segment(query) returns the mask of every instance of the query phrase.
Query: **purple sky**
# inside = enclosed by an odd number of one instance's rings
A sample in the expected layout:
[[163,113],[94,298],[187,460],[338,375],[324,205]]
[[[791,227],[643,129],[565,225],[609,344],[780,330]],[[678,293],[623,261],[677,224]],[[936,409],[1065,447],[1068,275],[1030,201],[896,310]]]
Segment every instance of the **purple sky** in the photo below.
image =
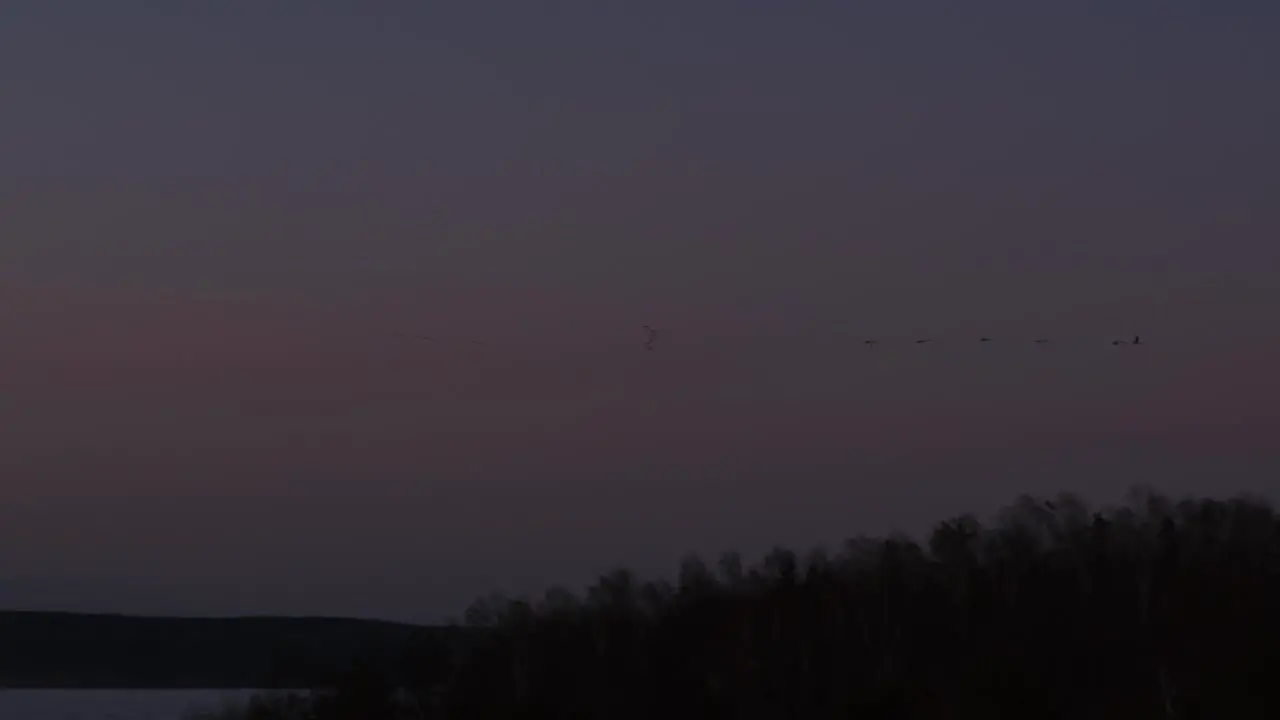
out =
[[[1175,494],[1280,491],[1280,202],[1280,95],[1272,89],[1280,59],[1280,9],[1273,1],[809,3],[597,3],[366,3],[310,2],[286,12],[266,3],[65,2],[18,3],[0,12],[0,529],[0,606],[176,613],[326,613],[428,620],[459,613],[476,594],[578,584],[618,563],[669,575],[684,550],[759,552],[778,542],[801,548],[898,527],[917,532],[951,512],[992,511],[1021,492],[1077,491],[1106,503],[1140,481]],[[490,345],[407,343],[391,330],[484,338]],[[936,336],[935,346],[862,348],[866,336],[903,340]],[[657,353],[640,350],[644,323],[663,329]],[[1149,339],[1142,349],[1108,345],[1138,331]],[[1028,342],[1043,333],[1059,340],[1051,351]]]

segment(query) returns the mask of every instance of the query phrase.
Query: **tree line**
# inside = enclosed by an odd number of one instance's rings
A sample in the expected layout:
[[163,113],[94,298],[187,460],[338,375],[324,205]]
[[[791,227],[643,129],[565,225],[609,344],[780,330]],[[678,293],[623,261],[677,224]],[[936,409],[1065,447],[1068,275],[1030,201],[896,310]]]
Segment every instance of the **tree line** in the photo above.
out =
[[[1280,716],[1280,519],[1261,497],[1174,500],[1139,488],[1119,507],[1095,510],[1070,493],[1049,500],[1023,496],[985,524],[970,514],[939,522],[923,544],[907,536],[850,538],[838,552],[775,550],[751,567],[733,552],[710,564],[695,556],[685,558],[674,581],[643,580],[624,568],[608,574],[580,595],[558,588],[539,599],[491,597],[476,602],[465,612],[466,644],[416,643],[392,675],[353,667],[312,712],[332,718],[607,718],[619,720],[679,717],[752,719],[805,718],[1256,718]],[[275,717],[268,702],[257,707],[258,718]],[[393,702],[396,686],[409,692]]]

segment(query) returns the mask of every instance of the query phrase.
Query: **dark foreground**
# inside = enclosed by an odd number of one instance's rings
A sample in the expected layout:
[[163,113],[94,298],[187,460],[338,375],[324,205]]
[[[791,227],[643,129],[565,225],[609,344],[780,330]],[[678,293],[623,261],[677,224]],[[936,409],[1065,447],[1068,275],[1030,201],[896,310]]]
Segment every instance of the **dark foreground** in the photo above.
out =
[[141,617],[42,612],[0,612],[0,688],[57,689],[75,688],[218,689],[261,688],[306,688],[327,683],[357,658],[388,664],[414,642],[439,635],[441,639],[457,631],[364,620],[317,618],[254,617],[225,619]]
[[[1128,506],[1095,513],[1070,495],[1046,501],[1023,497],[988,527],[967,516],[940,523],[923,547],[907,538],[851,539],[838,554],[774,552],[753,568],[728,554],[713,567],[690,557],[674,582],[642,582],[623,569],[604,577],[582,597],[556,590],[537,602],[493,598],[470,608],[466,628],[411,638],[393,660],[377,662],[368,654],[325,683],[320,706],[304,709],[321,719],[452,718],[1010,718],[1226,718],[1280,718],[1280,519],[1267,504],[1253,499],[1172,501],[1136,492]],[[291,716],[269,701],[246,715],[261,720]]]

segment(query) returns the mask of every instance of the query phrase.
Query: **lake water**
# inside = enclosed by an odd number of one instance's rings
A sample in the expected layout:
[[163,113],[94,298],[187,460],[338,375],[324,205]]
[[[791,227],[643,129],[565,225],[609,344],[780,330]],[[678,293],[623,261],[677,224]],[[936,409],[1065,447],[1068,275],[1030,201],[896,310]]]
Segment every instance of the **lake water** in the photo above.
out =
[[259,691],[251,690],[38,690],[0,689],[0,720],[187,720],[195,711],[218,711],[231,704],[240,704]]

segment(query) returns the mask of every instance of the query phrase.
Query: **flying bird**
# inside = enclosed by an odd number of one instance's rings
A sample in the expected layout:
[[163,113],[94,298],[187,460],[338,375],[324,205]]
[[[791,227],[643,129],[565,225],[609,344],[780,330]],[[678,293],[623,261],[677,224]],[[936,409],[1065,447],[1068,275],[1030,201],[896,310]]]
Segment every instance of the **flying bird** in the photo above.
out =
[[1047,344],[1051,341],[1047,338],[1040,338],[1035,340],[1036,345],[1037,344]]
[[932,339],[920,339],[915,341],[917,345],[918,344],[923,344],[932,342]]
[[[434,342],[438,340],[438,337],[401,332],[394,332],[395,335],[411,339],[431,341]],[[487,343],[480,340],[469,339],[464,342],[475,345],[487,345]]]
[[1136,345],[1138,345],[1143,344],[1140,338],[1140,336],[1136,335],[1135,335],[1133,339],[1131,344]]
[[1127,344],[1126,341],[1120,340],[1113,340],[1111,344],[1114,346],[1117,346]]
[[654,349],[654,344],[656,340],[657,331],[645,324],[644,329],[646,332],[646,338],[644,344],[645,349],[650,351]]
[[985,337],[986,336],[979,338],[979,342],[984,343],[991,342],[993,338]]
[[872,339],[864,340],[864,344],[868,346],[868,349],[874,350],[875,346],[879,343],[879,340]]

